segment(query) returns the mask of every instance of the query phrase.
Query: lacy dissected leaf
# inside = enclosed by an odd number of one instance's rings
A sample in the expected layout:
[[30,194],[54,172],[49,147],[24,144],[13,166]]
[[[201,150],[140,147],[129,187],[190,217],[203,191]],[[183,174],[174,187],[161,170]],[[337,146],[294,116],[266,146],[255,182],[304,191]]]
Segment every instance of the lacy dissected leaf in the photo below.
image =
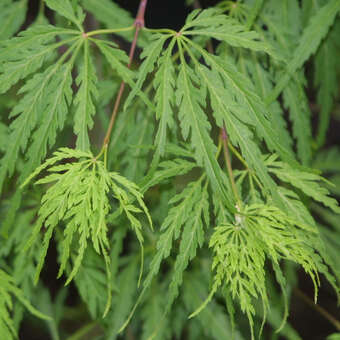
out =
[[49,66],[42,73],[37,73],[22,86],[18,93],[23,95],[19,102],[15,105],[10,114],[11,118],[15,117],[10,126],[10,133],[6,147],[6,151],[0,163],[0,189],[7,175],[11,175],[13,173],[20,150],[25,153],[32,131],[40,122],[41,124],[34,134],[33,138],[34,140],[29,152],[30,159],[27,166],[24,170],[26,176],[29,174],[45,155],[47,146],[54,144],[57,130],[63,126],[67,111],[67,105],[71,98],[71,94],[70,85],[72,80],[70,75],[66,73],[72,66],[76,53],[64,66],[63,63],[66,58],[80,43],[76,41],[60,58],[55,64]]
[[133,71],[129,70],[126,65],[128,64],[129,60],[128,56],[124,51],[120,50],[116,44],[112,42],[108,42],[95,39],[93,40],[103,54],[114,71],[128,84],[132,87],[134,84],[133,78],[135,77]]
[[[318,271],[323,272],[324,268],[320,265],[320,257],[312,246],[318,245],[317,241],[311,244],[310,239],[318,239],[317,231],[315,227],[304,224],[290,217],[279,209],[270,205],[256,204],[244,207],[236,218],[236,223],[218,226],[211,238],[209,246],[213,248],[214,254],[212,268],[215,273],[212,291],[206,301],[194,314],[198,313],[204,307],[218,287],[223,286],[230,292],[232,299],[238,301],[242,310],[248,317],[251,329],[253,328],[253,318],[255,314],[254,302],[258,297],[262,300],[264,311],[264,318],[269,307],[269,303],[266,286],[265,259],[272,261],[276,272],[280,273],[281,269],[278,265],[281,259],[289,260],[301,265],[314,283],[316,297],[319,284]],[[277,276],[280,281],[282,287],[284,282]]]
[[79,29],[79,30],[83,31],[82,24],[83,19],[84,21],[84,15],[83,15],[78,6],[78,12],[75,11],[70,1],[71,0],[65,0],[61,1],[57,0],[44,0],[48,7],[55,11],[59,14],[63,16],[73,22]]
[[[55,229],[62,220],[65,224],[61,244],[62,251],[58,276],[62,275],[68,262],[72,259],[73,265],[66,282],[67,285],[78,272],[90,239],[95,251],[104,257],[108,279],[108,300],[104,315],[110,306],[111,286],[108,250],[109,246],[108,233],[106,218],[110,211],[109,192],[119,204],[119,213],[124,213],[128,219],[142,246],[143,238],[141,231],[142,224],[136,215],[144,211],[151,225],[151,220],[147,209],[142,199],[142,195],[136,185],[117,173],[107,171],[101,161],[95,159],[91,153],[66,148],[62,148],[30,175],[25,184],[47,167],[51,174],[37,181],[37,184],[54,184],[47,190],[42,199],[42,204],[39,210],[39,216],[31,236],[25,248],[29,248],[36,240],[42,227],[46,229],[36,274],[36,281],[41,271],[49,244]],[[70,158],[75,158],[80,160],[63,164],[55,165],[56,163]],[[137,201],[140,207],[131,203],[132,196]],[[74,243],[77,243],[77,254],[74,256]]]
[[[293,74],[290,80],[283,90],[283,99],[284,107],[288,110],[290,118],[292,122],[292,131],[297,143],[297,154],[302,163],[306,165],[310,162],[312,154],[311,145],[311,138],[312,132],[310,120],[311,114],[307,97],[305,93],[305,78],[302,72],[298,72]],[[280,53],[285,56],[286,61],[291,59],[295,49],[298,45],[298,41],[297,37],[301,35],[302,27],[299,4],[294,0],[287,2],[282,1],[277,3],[273,2],[267,3],[264,15],[261,17],[266,25],[270,27],[269,32],[266,32],[270,39],[275,39],[279,47]],[[287,70],[276,72],[274,77],[279,81]],[[278,102],[272,102],[273,105]],[[271,87],[270,91],[274,90]],[[267,96],[270,94],[267,91]]]
[[130,112],[130,110],[119,116],[115,124],[115,132],[112,138],[110,148],[111,150],[115,150],[116,157],[110,157],[110,163],[115,168],[118,162],[124,167],[124,175],[128,178],[135,182],[138,182],[142,192],[144,192],[142,188],[143,186],[140,182],[145,175],[150,165],[148,155],[152,146],[153,138],[153,134],[155,126],[155,122],[152,114],[141,100],[136,100]]
[[[135,84],[134,80],[135,76],[134,72],[132,71],[126,66],[123,64],[128,64],[129,59],[125,52],[117,48],[116,44],[112,42],[108,42],[95,39],[90,39],[93,40],[105,57],[107,61],[111,66],[112,68],[131,88],[135,88]],[[138,94],[144,102],[151,110],[155,110],[153,103],[149,100],[145,93],[137,89]]]
[[173,110],[175,102],[175,72],[172,60],[172,51],[175,40],[173,39],[166,50],[164,51],[162,56],[158,60],[158,64],[159,68],[156,73],[153,83],[156,92],[155,97],[156,103],[156,116],[159,121],[159,124],[155,139],[155,144],[157,145],[157,149],[160,156],[164,155],[167,138],[167,128],[172,129],[174,125]]
[[87,130],[93,128],[93,122],[92,117],[95,113],[95,108],[94,101],[98,95],[96,84],[97,84],[97,79],[94,65],[93,64],[89,48],[89,43],[87,39],[84,42],[84,51],[83,58],[78,77],[76,78],[76,84],[80,87],[74,100],[74,104],[76,107],[74,118],[74,131],[77,136],[76,148],[86,151],[90,150],[90,143]]
[[[20,33],[18,37],[3,41],[0,42],[0,48],[2,52],[0,55],[0,93],[6,92],[9,88],[20,80],[39,70],[44,63],[51,60],[55,55],[54,53],[57,48],[65,44],[65,41],[55,42],[56,37],[63,34],[74,34],[74,31],[49,25],[36,25]],[[71,38],[66,41],[71,41],[77,38]]]
[[174,272],[168,295],[165,313],[161,316],[163,320],[178,294],[178,288],[182,283],[183,277],[183,273],[191,260],[195,257],[197,248],[202,246],[204,239],[204,233],[203,228],[204,224],[209,223],[209,212],[207,186],[207,182],[204,175],[201,178],[188,184],[186,188],[180,193],[171,198],[169,202],[172,206],[162,224],[161,229],[161,233],[156,246],[157,250],[151,261],[148,273],[143,283],[143,289],[132,310],[128,318],[119,330],[122,331],[127,325],[133,315],[135,310],[140,303],[147,290],[152,284],[153,279],[159,272],[162,261],[170,256],[173,246],[173,242],[178,239],[182,234],[180,253],[177,258]]
[[[257,94],[251,81],[237,70],[229,58],[227,62],[220,57],[212,55],[195,43],[185,38],[182,38],[190,45],[201,54],[207,64],[211,69],[215,77],[222,79],[223,87],[230,93],[227,98],[231,100],[226,101],[225,105],[228,105],[228,110],[235,113],[233,114],[243,122],[254,126],[259,137],[264,139],[269,149],[277,151],[283,159],[290,163],[294,163],[292,153],[282,145],[270,123],[270,120],[266,117],[270,115],[261,98]],[[186,50],[190,53],[188,49]]]
[[261,41],[261,37],[256,31],[249,31],[247,27],[226,15],[222,14],[214,8],[211,8],[206,10],[200,11],[197,10],[192,12],[187,18],[186,22],[181,31],[183,35],[193,35],[207,36],[210,38],[214,38],[218,40],[223,41],[232,46],[237,47],[242,47],[257,51],[262,51],[268,53],[272,53],[271,47],[266,42]]
[[[174,116],[173,118],[175,99],[175,68],[172,59],[172,53],[175,42],[174,37],[170,42],[168,47],[162,52],[163,45],[170,35],[163,35],[155,34],[151,39],[151,44],[143,50],[142,56],[144,60],[138,73],[138,78],[135,86],[128,97],[125,106],[125,110],[138,92],[140,92],[144,82],[147,77],[148,73],[152,72],[156,65],[155,77],[152,84],[156,92],[154,99],[156,103],[155,109],[156,111],[156,117],[159,121],[154,143],[156,147],[151,165],[148,172],[147,178],[151,178],[160,160],[160,157],[164,155],[166,144],[168,140],[168,128],[174,129]],[[146,91],[152,88],[149,86]]]
[[11,311],[13,307],[12,295],[16,297],[32,314],[40,318],[48,320],[49,318],[35,309],[25,297],[21,289],[16,286],[13,278],[4,271],[0,269],[0,335],[2,339],[12,340],[17,338],[17,335],[13,320],[11,315]]
[[203,109],[206,103],[206,86],[200,80],[186,62],[184,58],[184,53],[180,46],[181,63],[177,82],[176,103],[179,109],[179,118],[183,137],[186,141],[190,135],[192,145],[195,150],[195,157],[199,165],[203,165],[214,190],[225,200],[226,204],[231,211],[234,211],[234,206],[229,195],[227,193],[226,186],[228,182],[223,181],[220,167],[215,157],[217,149],[209,134],[211,126]]
[[[161,234],[156,245],[157,251],[150,264],[150,268],[147,276],[144,281],[144,287],[149,287],[153,279],[159,271],[160,266],[163,260],[169,256],[173,245],[173,241],[177,240],[180,236],[182,232],[182,228],[186,225],[186,229],[190,228],[195,220],[199,218],[198,228],[193,235],[197,236],[196,232],[200,228],[202,229],[203,224],[202,220],[203,214],[206,214],[206,204],[203,199],[203,205],[200,211],[196,212],[196,205],[200,203],[201,197],[203,177],[198,180],[190,183],[181,193],[176,195],[168,202],[174,206],[169,211],[167,216],[161,226]],[[195,248],[202,242],[201,237],[197,237],[195,244],[197,246],[191,246]],[[187,259],[191,257],[187,252]]]
[[[54,144],[57,130],[62,128],[71,96],[70,88],[71,74],[67,74],[72,67],[76,53],[67,63],[63,64],[68,56],[79,44],[74,37],[67,39],[67,35],[74,35],[77,31],[60,28],[49,25],[35,25],[14,38],[0,42],[3,52],[0,56],[0,91],[5,92],[14,84],[36,72],[33,77],[29,78],[19,91],[22,96],[11,111],[10,118],[16,117],[10,125],[10,131],[6,147],[6,152],[1,160],[0,175],[0,189],[6,177],[13,173],[20,151],[25,152],[32,132],[39,122],[39,128],[34,132],[33,144],[28,153],[29,161],[24,169],[26,177],[38,165],[46,153],[47,146]],[[37,72],[46,62],[50,62],[55,58],[58,47],[75,41],[67,51],[53,65],[46,67],[41,73]],[[56,44],[55,39],[60,35],[64,39]]]
[[75,283],[84,302],[88,307],[89,311],[91,315],[94,319],[98,317],[103,314],[105,305],[106,304],[105,297],[103,293],[106,289],[107,281],[106,283],[105,264],[102,259],[92,248],[88,247],[84,255],[84,259],[81,267],[78,273],[75,278]]
[[298,74],[291,77],[293,78],[287,85],[283,91],[283,99],[285,107],[289,110],[289,115],[292,122],[292,127],[293,135],[297,142],[297,154],[303,165],[309,164],[312,156],[312,150],[311,143],[312,131],[310,119],[311,115],[308,99],[304,90],[304,79],[303,75]]
[[69,61],[60,67],[59,71],[51,79],[49,91],[46,95],[45,99],[47,103],[45,111],[38,128],[33,134],[32,141],[27,153],[27,159],[28,159],[22,178],[26,178],[30,171],[38,166],[47,153],[47,146],[52,147],[55,143],[57,135],[57,132],[62,130],[68,113],[68,110],[72,101],[72,70],[75,58],[80,47],[79,43],[77,50]]
[[178,254],[174,266],[174,272],[169,289],[169,295],[167,301],[168,307],[170,306],[178,295],[178,290],[183,280],[183,273],[192,259],[196,256],[197,248],[202,246],[204,242],[204,225],[209,226],[210,222],[209,213],[209,198],[207,189],[207,185],[201,187],[201,195],[192,207],[192,210],[185,221],[182,221],[183,230]]
[[27,0],[16,1],[8,0],[2,0],[0,4],[0,20],[1,24],[0,31],[0,40],[7,39],[11,37],[20,27],[23,23],[25,19],[27,7]]
[[266,101],[268,104],[276,99],[287,84],[292,76],[308,59],[316,50],[325,36],[328,32],[331,25],[332,25],[337,14],[340,9],[340,0],[330,0],[311,18],[301,37],[298,45],[294,52],[291,60],[288,64],[285,72],[281,79],[277,83],[271,94],[268,97]]
[[156,170],[151,179],[141,188],[143,193],[149,188],[157,184],[165,182],[164,180],[172,178],[176,176],[186,174],[196,166],[196,162],[188,161],[183,159],[177,158],[179,159],[170,160],[161,162],[158,167],[158,170]]
[[[240,71],[244,73],[248,77],[250,74],[254,84],[254,89],[263,101],[264,101],[267,96],[273,88],[272,80],[273,76],[265,66],[265,62],[263,58],[256,53],[252,52],[247,54],[243,52],[239,54],[237,63],[238,63]],[[267,117],[270,121],[271,126],[274,130],[274,132],[278,137],[282,145],[293,155],[292,148],[293,141],[287,129],[287,124],[285,120],[283,110],[277,101],[268,106],[268,112]],[[222,51],[218,54],[228,59],[228,51]]]
[[[154,34],[151,39],[151,43],[143,49],[141,56],[144,59],[138,71],[138,78],[136,83],[131,92],[127,98],[124,105],[125,111],[129,105],[138,92],[140,91],[145,80],[148,74],[154,70],[155,64],[159,58],[163,48],[164,43],[171,35],[166,35]],[[169,48],[170,52],[169,52],[171,57],[171,52],[172,48]],[[171,74],[171,70],[169,70],[170,75]],[[171,82],[169,85],[171,86]],[[167,59],[164,60],[167,61]]]
[[317,174],[296,169],[292,168],[288,164],[276,160],[277,156],[273,155],[267,158],[266,163],[268,167],[269,172],[275,174],[281,181],[289,183],[295,187],[299,189],[308,196],[330,208],[335,212],[340,213],[340,208],[337,201],[333,198],[329,196],[329,192],[327,188],[320,184],[327,183],[325,179]]
[[[245,115],[242,108],[238,108],[236,103],[228,88],[229,83],[225,85],[218,70],[215,69],[211,70],[196,61],[196,68],[206,85],[209,93],[214,116],[215,116],[218,126],[222,127],[225,125],[227,131],[233,144],[239,146],[244,157],[251,168],[255,170],[257,175],[265,186],[267,193],[271,191],[274,197],[276,196],[276,190],[274,181],[270,177],[265,166],[263,161],[261,159],[261,152],[258,146],[253,140],[253,134],[247,125],[238,120],[241,114]],[[249,123],[247,119],[245,123]]]

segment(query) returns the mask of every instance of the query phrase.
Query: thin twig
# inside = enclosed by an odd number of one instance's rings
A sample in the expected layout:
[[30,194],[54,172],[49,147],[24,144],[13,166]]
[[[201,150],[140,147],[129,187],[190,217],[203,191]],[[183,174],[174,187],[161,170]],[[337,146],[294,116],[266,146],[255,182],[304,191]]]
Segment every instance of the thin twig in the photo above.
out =
[[[135,51],[138,37],[140,29],[144,27],[144,19],[145,11],[147,3],[147,0],[141,0],[140,3],[138,12],[136,18],[134,22],[135,29],[135,33],[133,41],[130,48],[129,55],[129,61],[128,68],[130,68],[133,61]],[[109,124],[106,134],[103,141],[102,150],[106,149],[108,145],[114,124],[125,87],[125,83],[126,82],[122,81],[115,101],[114,106]]]
[[231,160],[228,146],[229,142],[229,140],[227,132],[225,127],[224,125],[222,129],[221,127],[221,132],[220,137],[222,141],[225,162],[227,167],[228,174],[230,179],[232,190],[234,194],[238,204],[238,208],[241,208],[241,201],[238,192],[236,184],[234,178],[231,164]]

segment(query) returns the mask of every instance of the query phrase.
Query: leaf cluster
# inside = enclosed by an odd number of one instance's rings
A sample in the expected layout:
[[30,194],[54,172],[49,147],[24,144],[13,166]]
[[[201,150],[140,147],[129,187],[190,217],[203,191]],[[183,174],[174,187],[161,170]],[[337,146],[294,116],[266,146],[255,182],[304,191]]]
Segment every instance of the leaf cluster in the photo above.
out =
[[[25,310],[11,299],[12,294],[37,316],[42,317],[27,300],[54,318],[45,324],[53,339],[77,339],[95,329],[98,334],[93,339],[116,339],[131,321],[127,334],[143,339],[249,339],[244,323],[249,322],[252,339],[259,330],[274,338],[275,329],[288,340],[302,339],[287,320],[292,291],[300,286],[298,273],[304,271],[313,282],[316,302],[323,276],[339,296],[340,230],[338,224],[339,207],[336,197],[340,195],[339,147],[328,147],[328,132],[338,111],[339,89],[339,0],[290,1],[264,0],[221,1],[215,6],[191,10],[180,30],[144,27],[115,2],[108,0],[42,0],[37,18],[24,29],[20,29],[25,19],[29,0],[3,0],[0,5],[0,188],[2,194],[0,230],[0,338],[12,339],[18,331]],[[59,263],[58,278],[66,274],[66,286],[52,295],[50,284],[39,279],[47,259]],[[70,311],[84,315],[84,304],[88,311],[84,326],[71,335],[61,321],[67,319]],[[66,302],[72,280],[83,303],[76,301],[71,308]],[[151,8],[143,0],[138,14]],[[56,259],[49,250],[52,241],[56,247]],[[188,6],[197,7],[198,1],[186,1]],[[37,185],[26,187],[38,175]],[[147,275],[141,277],[145,260]]]

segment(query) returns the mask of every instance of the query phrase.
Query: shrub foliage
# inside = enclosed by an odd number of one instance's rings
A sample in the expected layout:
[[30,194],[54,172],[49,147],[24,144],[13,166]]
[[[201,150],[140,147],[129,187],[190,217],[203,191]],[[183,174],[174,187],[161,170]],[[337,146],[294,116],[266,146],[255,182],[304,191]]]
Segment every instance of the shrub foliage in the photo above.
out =
[[[0,190],[2,194],[0,230],[0,338],[10,340],[16,337],[26,316],[23,306],[37,317],[46,320],[46,330],[52,339],[80,339],[83,334],[95,334],[91,339],[115,339],[120,335],[142,339],[237,339],[262,338],[264,330],[269,334],[278,332],[288,340],[302,339],[287,321],[292,293],[298,289],[298,273],[305,272],[313,284],[315,304],[321,283],[328,281],[335,297],[339,297],[339,261],[340,231],[338,225],[339,206],[335,198],[339,193],[340,150],[326,138],[330,123],[339,114],[340,0],[265,0],[221,1],[202,10],[198,1],[186,1],[191,11],[181,29],[151,28],[144,24],[144,14],[153,3],[141,0],[135,21],[128,12],[111,0],[42,0],[37,18],[24,24],[29,0],[2,0],[0,6]],[[70,292],[75,296],[72,309],[86,322],[77,330],[65,328],[60,322],[66,319]],[[60,267],[56,277],[65,276],[65,288],[51,288],[47,267]],[[130,51],[123,48],[122,40],[130,43]],[[330,334],[329,339],[337,339],[338,334]],[[250,330],[242,327],[246,319]]]

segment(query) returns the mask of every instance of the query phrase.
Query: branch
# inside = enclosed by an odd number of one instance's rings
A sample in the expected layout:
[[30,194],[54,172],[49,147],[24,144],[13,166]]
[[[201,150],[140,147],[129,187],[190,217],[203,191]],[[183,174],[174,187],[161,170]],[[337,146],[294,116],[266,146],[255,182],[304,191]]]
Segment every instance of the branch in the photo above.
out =
[[[133,41],[130,48],[129,55],[129,61],[128,68],[130,68],[133,61],[135,51],[138,37],[140,29],[144,27],[144,18],[147,2],[147,0],[141,0],[140,3],[137,15],[134,22],[135,29],[135,33]],[[107,149],[110,138],[114,124],[118,111],[122,96],[124,92],[125,87],[125,83],[126,82],[122,81],[115,101],[114,106],[109,124],[106,134],[103,141],[102,149],[99,155],[101,155],[103,151]]]

